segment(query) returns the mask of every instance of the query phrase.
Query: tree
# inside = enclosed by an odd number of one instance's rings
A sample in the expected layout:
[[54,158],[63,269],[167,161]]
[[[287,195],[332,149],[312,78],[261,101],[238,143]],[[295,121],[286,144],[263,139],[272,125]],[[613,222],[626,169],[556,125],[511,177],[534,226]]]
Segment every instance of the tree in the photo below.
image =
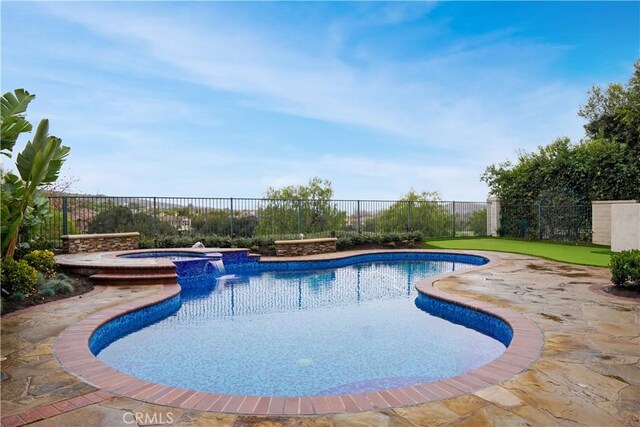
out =
[[587,104],[580,108],[579,115],[588,120],[585,125],[586,137],[579,144],[572,144],[568,138],[560,138],[548,145],[539,147],[534,153],[520,152],[516,163],[505,162],[487,167],[481,179],[489,185],[492,193],[502,200],[503,205],[521,205],[542,203],[565,204],[588,203],[594,200],[617,199],[635,199],[640,197],[640,60],[634,64],[634,72],[626,86],[611,83],[606,90],[596,87],[592,88]]
[[[192,221],[192,230],[195,235],[206,235],[211,234],[219,236],[231,236],[232,232],[231,225],[231,216],[229,210],[214,210],[195,216]],[[233,234],[237,237],[253,237],[256,228],[258,224],[257,216],[251,215],[242,216],[235,216],[233,219]]]
[[192,219],[191,226],[194,234],[200,234],[204,235],[211,234],[219,236],[229,236],[231,233],[231,218],[229,210],[213,210],[204,213],[198,214]]
[[155,234],[164,235],[173,235],[177,234],[177,230],[169,223],[162,221],[156,221],[154,226],[154,218],[150,215],[144,212],[138,212],[134,213],[131,209],[125,206],[116,206],[98,213],[87,229],[89,233],[107,233],[130,232],[138,232],[142,235],[151,236]]
[[474,236],[487,236],[487,211],[485,207],[485,209],[477,210],[471,213],[468,220],[468,228],[473,232]]
[[450,235],[452,231],[453,217],[445,205],[441,201],[439,192],[427,192],[417,193],[411,190],[398,201],[380,214],[376,220],[378,224],[377,231],[384,232],[394,232],[417,231],[421,232],[425,237],[436,237]]
[[[515,164],[508,162],[488,166],[481,179],[489,185],[491,193],[499,197],[502,202],[500,230],[505,235],[528,237],[543,232],[555,239],[588,239],[589,229],[588,209],[579,207],[595,200],[640,199],[640,61],[635,66],[635,71],[626,87],[618,84],[609,85],[605,91],[597,87],[592,88],[587,104],[581,108],[579,114],[588,120],[585,126],[586,136],[580,143],[574,144],[567,138],[560,138],[532,153],[520,152]],[[547,207],[546,213],[539,210],[538,206]],[[556,207],[552,213],[550,206]]]
[[331,200],[333,193],[331,181],[316,177],[309,180],[308,185],[294,186],[288,186],[280,189],[268,188],[264,198],[268,199],[266,207],[259,209],[259,224],[255,232],[259,235],[276,235],[304,233],[306,234],[328,232],[332,230],[340,230],[346,222],[346,213],[338,210]]
[[581,106],[578,114],[589,122],[584,126],[587,136],[591,138],[602,138],[614,142],[627,144],[632,147],[638,148],[640,143],[640,60],[634,64],[634,72],[626,85],[615,83],[609,84],[606,89],[596,86],[591,89],[589,98],[586,104]]
[[[1,203],[2,225],[2,254],[12,259],[20,234],[38,225],[49,215],[48,201],[40,189],[43,185],[55,182],[70,150],[69,147],[63,146],[60,138],[48,135],[49,125],[48,119],[42,119],[32,140],[28,141],[22,152],[17,155],[16,164],[19,176],[12,173],[2,173],[2,199]],[[10,158],[14,145],[21,134],[31,131],[32,127],[23,116],[27,106],[35,96],[22,89],[16,89],[13,94],[9,92],[5,93],[2,98],[1,120],[2,136],[2,154]]]

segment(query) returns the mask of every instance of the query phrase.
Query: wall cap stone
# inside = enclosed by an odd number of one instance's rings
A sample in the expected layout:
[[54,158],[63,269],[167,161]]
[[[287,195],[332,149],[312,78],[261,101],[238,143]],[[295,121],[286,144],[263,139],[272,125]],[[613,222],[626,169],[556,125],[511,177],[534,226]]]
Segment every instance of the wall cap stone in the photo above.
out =
[[602,201],[593,201],[590,203],[595,204],[628,204],[639,203],[635,200],[604,200]]
[[336,242],[338,238],[318,238],[314,239],[291,240],[278,240],[274,242],[277,245],[300,245],[316,243],[325,243]]
[[98,239],[102,238],[125,237],[139,237],[141,233],[137,232],[126,232],[124,233],[115,233],[93,234],[87,234],[69,235],[65,235],[61,236],[62,240],[75,239]]

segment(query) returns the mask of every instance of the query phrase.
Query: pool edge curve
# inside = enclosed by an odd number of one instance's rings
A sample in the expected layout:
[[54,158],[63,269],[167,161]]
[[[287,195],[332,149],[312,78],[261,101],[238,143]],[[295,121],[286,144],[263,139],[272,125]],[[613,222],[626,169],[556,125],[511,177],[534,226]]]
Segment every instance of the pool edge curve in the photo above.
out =
[[[473,255],[482,257],[488,260],[486,264],[470,267],[460,272],[450,272],[420,280],[415,286],[419,292],[430,297],[491,315],[505,322],[514,331],[511,343],[499,357],[480,367],[456,376],[428,383],[369,392],[326,396],[300,397],[281,397],[230,395],[191,390],[149,382],[123,373],[105,364],[92,354],[89,347],[90,338],[101,326],[122,315],[162,302],[179,294],[181,287],[176,284],[164,285],[152,295],[101,310],[66,328],[57,338],[54,345],[54,355],[63,368],[85,382],[116,395],[149,403],[189,410],[193,410],[255,415],[321,415],[359,412],[414,405],[461,396],[505,381],[524,371],[538,359],[544,343],[543,332],[537,324],[521,314],[483,302],[439,290],[433,285],[444,278],[492,267],[501,263],[497,255],[471,251],[439,250],[405,250],[404,252],[444,253]],[[360,254],[401,251],[352,251],[323,255],[320,259],[336,259]],[[317,256],[297,257],[297,260],[318,260]]]

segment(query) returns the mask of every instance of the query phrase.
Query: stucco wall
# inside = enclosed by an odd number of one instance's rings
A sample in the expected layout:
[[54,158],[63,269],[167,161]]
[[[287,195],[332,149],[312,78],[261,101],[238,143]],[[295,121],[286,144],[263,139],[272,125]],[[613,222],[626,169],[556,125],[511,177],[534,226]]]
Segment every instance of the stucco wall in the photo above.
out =
[[592,201],[592,243],[604,245],[612,245],[611,232],[612,228],[611,213],[611,209],[613,205],[633,204],[638,202],[634,200],[630,200],[614,201],[611,200],[607,201]]
[[615,252],[632,249],[640,249],[640,202],[633,204],[617,204],[611,205],[611,250]]
[[500,217],[500,212],[501,206],[499,197],[492,196],[487,199],[487,236],[498,236],[498,232]]

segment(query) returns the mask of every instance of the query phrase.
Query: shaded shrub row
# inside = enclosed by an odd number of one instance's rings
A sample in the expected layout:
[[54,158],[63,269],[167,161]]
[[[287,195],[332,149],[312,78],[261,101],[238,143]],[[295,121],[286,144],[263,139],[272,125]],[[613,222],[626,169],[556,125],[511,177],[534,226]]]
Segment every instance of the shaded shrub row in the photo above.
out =
[[378,246],[395,247],[399,246],[406,247],[418,247],[424,238],[420,232],[406,232],[404,233],[367,234],[360,234],[338,235],[337,248],[340,250],[356,248],[359,246]]
[[[215,236],[160,236],[155,239],[146,237],[142,237],[140,241],[140,248],[146,249],[157,248],[183,248],[192,246],[197,242],[201,242],[206,248],[247,248],[254,252],[266,255],[275,255],[275,239],[262,237],[245,238],[243,237],[235,238]],[[409,232],[405,233],[369,234],[337,234],[337,250],[352,249],[361,246],[408,247],[417,247],[423,240],[422,234],[418,232]]]

